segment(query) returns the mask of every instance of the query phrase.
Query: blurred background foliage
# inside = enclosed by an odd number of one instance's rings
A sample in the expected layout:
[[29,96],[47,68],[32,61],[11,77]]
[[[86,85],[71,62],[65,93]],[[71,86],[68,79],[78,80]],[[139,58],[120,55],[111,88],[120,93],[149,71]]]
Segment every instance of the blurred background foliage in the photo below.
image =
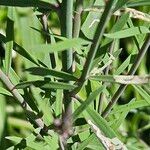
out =
[[[37,52],[31,49],[32,45],[41,44],[45,42],[45,38],[43,33],[39,32],[43,28],[39,20],[38,15],[40,17],[41,12],[38,11],[37,8],[26,8],[14,7],[13,10],[15,23],[14,26],[14,35],[15,41],[26,49],[30,49],[29,53],[43,60],[43,63],[49,66],[49,57],[42,52],[37,53]],[[138,150],[148,150],[150,146],[150,107],[143,107],[134,109],[124,114],[122,112],[122,117],[120,116],[120,124],[119,131],[121,134],[118,133],[127,145],[129,149]],[[11,96],[4,97],[3,95],[0,95],[0,149],[5,149],[11,146],[13,142],[3,137],[12,136],[17,136],[23,138],[29,136],[34,129],[31,124],[26,121],[26,118],[22,109],[17,103],[13,101]],[[126,61],[124,71],[119,73],[126,74],[131,66],[132,62],[128,60],[131,53],[133,58],[137,51],[137,46],[133,37],[120,39],[116,45],[116,49],[121,48],[123,49],[120,54],[118,58],[117,57],[111,66],[110,73],[111,75],[117,70],[120,65]],[[13,50],[12,68],[14,68],[10,71],[14,74],[13,70],[17,73],[16,78],[13,77],[14,83],[18,83],[18,80],[27,81],[33,79],[33,76],[23,70],[35,65],[28,61]],[[129,85],[123,94],[118,101],[118,105],[126,104],[135,98],[136,100],[140,100],[144,98],[132,85]],[[52,11],[51,12],[48,18],[48,24],[50,31],[54,34],[60,35],[60,22],[56,12]],[[150,49],[148,51],[136,73],[136,74],[141,75],[150,74]],[[85,20],[90,12],[85,11],[82,16],[82,26],[80,34],[80,37],[87,38],[91,39],[92,37],[97,23],[94,24],[92,30],[87,31],[87,23],[84,27]],[[8,7],[0,6],[0,30],[1,34],[5,34],[6,30],[7,14]],[[83,49],[83,53],[79,52],[80,53],[76,59],[79,61],[76,72],[73,74],[78,77],[81,73],[83,62],[88,52]],[[86,88],[80,94],[82,98],[87,97],[92,90],[98,85],[93,81],[89,81]],[[132,19],[128,25],[139,26],[143,26],[150,27],[150,23],[139,19]],[[106,92],[107,98],[111,98],[113,94],[117,89],[118,85],[114,84],[110,84]],[[150,14],[150,6],[139,6],[134,9]],[[110,30],[118,18],[114,15],[109,22],[107,27],[106,32]],[[2,65],[2,60],[4,60],[4,50],[5,44],[1,42],[0,45],[0,57],[1,61],[0,65]],[[90,8],[90,6],[93,6],[94,0],[85,0],[84,3],[84,8]],[[61,65],[61,53],[55,57],[57,57],[57,69],[60,70],[62,66]],[[147,94],[150,99],[150,87],[147,85],[140,86]],[[83,126],[79,127],[79,130],[84,131],[80,136],[84,139],[84,135],[89,136],[83,129],[87,127],[83,125]],[[141,39],[141,47],[145,35],[137,35],[137,39],[140,41]],[[115,122],[111,122],[111,127],[115,129]],[[105,59],[103,63],[104,64],[108,61]],[[96,16],[94,12],[94,16],[97,18],[99,14]],[[53,103],[53,98],[51,98],[51,103]],[[56,3],[54,0],[50,3]],[[36,78],[34,75],[34,81]],[[37,79],[41,79],[38,76]],[[49,0],[44,1],[49,2]],[[93,86],[88,86],[88,84]]]

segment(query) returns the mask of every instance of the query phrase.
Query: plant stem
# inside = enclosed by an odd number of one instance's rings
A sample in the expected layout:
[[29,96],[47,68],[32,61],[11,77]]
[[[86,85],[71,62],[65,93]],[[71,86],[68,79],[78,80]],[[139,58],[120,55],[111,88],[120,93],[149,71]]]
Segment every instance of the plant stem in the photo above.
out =
[[[73,38],[72,37],[72,20],[73,4],[73,0],[63,0],[62,3],[61,13],[60,17],[61,25],[61,32],[62,36],[64,36],[69,39]],[[72,49],[68,49],[62,52],[62,63],[63,71],[70,73],[72,73],[72,69],[73,57]],[[70,102],[71,101],[68,95],[68,91],[64,91],[64,100],[65,98],[64,102],[65,110],[67,110]]]
[[[134,62],[128,74],[129,75],[134,75],[142,60],[149,47],[150,43],[150,34],[148,34],[148,36],[145,41],[138,54],[137,57],[136,57]],[[111,100],[102,114],[102,115],[104,118],[108,116],[109,113],[118,100],[119,98],[122,94],[127,86],[128,85],[120,85],[120,86],[114,95]]]
[[77,0],[76,3],[76,7],[74,19],[74,22],[73,26],[74,24],[73,29],[73,37],[75,38],[79,37],[79,35],[81,24],[81,15],[83,8],[83,0]]
[[110,0],[106,5],[106,6],[101,18],[96,30],[93,40],[93,43],[92,43],[89,51],[87,57],[83,70],[82,74],[79,80],[79,82],[83,83],[87,78],[90,70],[91,69],[91,65],[98,49],[100,43],[105,30],[106,24],[110,16],[112,11],[112,7],[115,0]]
[[[49,34],[46,34],[45,37],[46,42],[50,44],[51,42],[50,33],[49,32],[48,25],[47,15],[45,14],[43,14],[41,19],[43,27],[44,32],[47,33]],[[50,54],[51,67],[54,68],[56,67],[56,63],[54,53],[50,53],[49,56]]]
[[[60,16],[61,28],[61,35],[69,39],[73,38],[72,37],[72,31],[73,25],[72,21],[73,15],[73,0],[63,0],[61,6]],[[64,90],[64,107],[65,111],[63,116],[62,117],[62,136],[64,147],[66,148],[67,145],[65,144],[67,139],[70,135],[70,131],[72,128],[72,123],[71,121],[67,119],[67,122],[66,119],[68,115],[69,117],[72,113],[71,97],[70,96],[69,91]],[[70,73],[72,73],[73,57],[73,53],[72,49],[68,49],[62,52],[62,67],[63,71]]]
[[27,103],[18,91],[18,90],[13,87],[15,87],[11,82],[8,77],[4,74],[2,70],[0,68],[0,79],[10,92],[11,92],[14,97],[19,103],[25,111],[30,119],[39,127],[44,128],[44,124],[41,118],[38,117]]

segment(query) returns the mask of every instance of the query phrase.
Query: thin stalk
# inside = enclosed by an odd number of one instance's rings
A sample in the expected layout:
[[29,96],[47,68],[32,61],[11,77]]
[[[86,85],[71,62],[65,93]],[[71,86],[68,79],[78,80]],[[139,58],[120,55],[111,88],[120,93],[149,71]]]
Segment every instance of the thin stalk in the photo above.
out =
[[[48,34],[45,35],[45,39],[48,44],[52,43],[51,42],[50,33],[49,33],[48,24],[47,15],[45,14],[43,14],[41,20],[43,27],[43,29],[45,33],[48,33]],[[50,54],[51,67],[54,68],[56,67],[56,63],[54,53],[50,53],[49,56]]]
[[[103,102],[105,98],[105,94],[103,93],[101,93],[99,97],[98,111],[101,115],[102,112],[103,104]],[[111,44],[108,52],[111,54],[112,54],[114,47],[115,42],[114,40]],[[104,71],[104,75],[108,75],[110,67],[110,65],[108,65]],[[103,83],[101,84],[106,86],[106,82],[101,82]]]
[[90,71],[93,60],[94,59],[100,43],[105,30],[106,24],[112,12],[112,10],[113,4],[115,0],[110,0],[106,5],[105,9],[103,13],[97,28],[93,39],[93,43],[92,43],[89,51],[87,57],[84,67],[83,72],[80,79],[79,80],[80,82],[84,82],[87,79],[89,72]]
[[91,45],[90,49],[88,53],[86,61],[84,65],[82,74],[78,82],[78,88],[75,89],[72,93],[73,95],[77,93],[82,87],[82,86],[87,78],[90,71],[93,60],[94,59],[100,43],[103,35],[104,33],[105,28],[108,20],[112,12],[113,2],[114,4],[115,0],[110,0],[106,5],[105,9],[100,19],[100,21],[98,25],[94,36],[93,41]]
[[[128,74],[129,75],[134,75],[142,60],[150,45],[150,35],[149,33],[145,41],[138,54],[137,57],[136,57],[134,62]],[[114,95],[111,100],[102,114],[103,117],[106,118],[111,110],[118,100],[119,98],[122,94],[127,86],[128,85],[120,85],[120,86]]]
[[[72,37],[72,31],[73,25],[72,21],[73,17],[73,0],[63,0],[61,6],[60,16],[61,28],[61,35],[69,39],[73,38]],[[67,122],[66,119],[68,115],[69,117],[72,113],[71,97],[70,96],[69,91],[64,90],[64,107],[65,111],[62,117],[62,140],[63,140],[62,142],[65,148],[67,149],[67,140],[70,135],[70,130],[72,130],[72,123],[71,121],[67,119]],[[70,73],[72,73],[73,56],[73,52],[72,49],[68,49],[62,52],[62,67],[63,71]]]
[[[65,38],[71,39],[72,37],[72,20],[73,14],[72,16],[73,8],[73,0],[63,0],[62,2],[61,17],[60,15],[61,19],[60,17],[61,23],[61,35],[67,37]],[[73,56],[72,53],[72,49],[68,49],[62,52],[62,61],[63,71],[67,72],[72,73],[72,60]]]
[[0,68],[0,79],[9,91],[11,92],[14,97],[19,103],[25,111],[30,119],[39,127],[44,128],[44,124],[41,118],[38,117],[27,103],[18,91],[18,90],[13,87],[15,87],[11,82],[8,77],[4,74],[2,70]]
[[74,24],[73,31],[73,37],[75,38],[79,37],[80,30],[81,26],[81,15],[83,8],[83,0],[77,0],[76,3],[76,8],[75,12],[74,21],[73,26]]
[[[79,36],[80,31],[81,27],[81,16],[83,8],[83,0],[76,0],[76,5],[74,18],[73,23],[73,38],[78,38]],[[75,60],[77,52],[75,50],[73,53],[73,73],[76,67]]]

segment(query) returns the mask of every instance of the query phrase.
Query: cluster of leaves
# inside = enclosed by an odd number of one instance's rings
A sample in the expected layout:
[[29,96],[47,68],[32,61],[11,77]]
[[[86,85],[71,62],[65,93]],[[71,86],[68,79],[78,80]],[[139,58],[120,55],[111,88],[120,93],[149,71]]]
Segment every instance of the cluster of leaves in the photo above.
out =
[[150,78],[149,74],[150,70],[148,58],[150,41],[150,17],[149,12],[150,0],[110,0],[106,1],[102,0],[91,0],[87,1],[79,0],[26,0],[22,1],[16,0],[0,0],[0,17],[1,21],[0,46],[0,85],[0,145],[1,149],[32,149],[39,150],[43,149],[47,150],[66,149],[78,150],[87,149],[99,150],[108,149],[149,149],[150,129]]

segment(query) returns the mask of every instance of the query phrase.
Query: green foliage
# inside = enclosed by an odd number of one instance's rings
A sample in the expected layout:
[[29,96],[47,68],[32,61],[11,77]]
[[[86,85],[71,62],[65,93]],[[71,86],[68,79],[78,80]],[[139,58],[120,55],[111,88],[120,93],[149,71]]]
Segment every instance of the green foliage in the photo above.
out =
[[150,130],[150,77],[149,56],[150,34],[150,16],[148,8],[150,4],[149,0],[111,0],[107,1],[99,0],[92,0],[88,1],[78,0],[23,0],[0,0],[0,18],[1,22],[0,27],[0,149],[6,149],[10,150],[14,149],[57,150],[57,149],[82,150],[86,149],[99,150],[109,149],[111,147],[114,149],[136,149],[145,150],[150,148],[149,132]]

